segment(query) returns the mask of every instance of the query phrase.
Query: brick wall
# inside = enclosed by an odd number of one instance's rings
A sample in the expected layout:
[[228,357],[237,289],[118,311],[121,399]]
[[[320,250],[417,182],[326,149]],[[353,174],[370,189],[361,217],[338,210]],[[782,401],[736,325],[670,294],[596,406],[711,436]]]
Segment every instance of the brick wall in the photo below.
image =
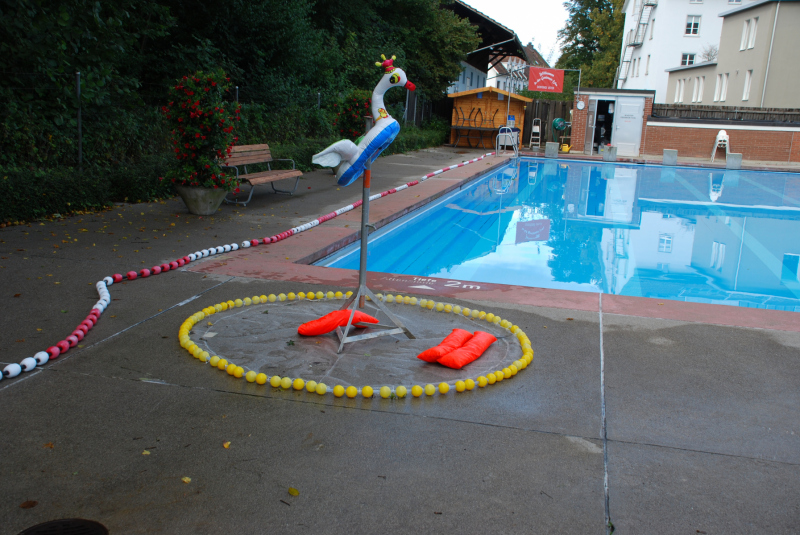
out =
[[[573,110],[573,114],[571,130],[571,136],[572,152],[583,152],[588,110],[589,95],[576,95]],[[584,102],[585,106],[583,110],[579,110],[577,104],[580,101]]]
[[[800,147],[794,144],[800,145],[800,132],[748,130],[726,130],[729,136],[731,152],[742,153],[743,160],[760,160],[781,162],[800,161]],[[684,128],[647,125],[646,130],[646,139],[642,146],[641,154],[660,155],[664,149],[677,149],[679,157],[692,157],[709,158],[718,132],[721,128]],[[717,156],[724,156],[722,149]]]

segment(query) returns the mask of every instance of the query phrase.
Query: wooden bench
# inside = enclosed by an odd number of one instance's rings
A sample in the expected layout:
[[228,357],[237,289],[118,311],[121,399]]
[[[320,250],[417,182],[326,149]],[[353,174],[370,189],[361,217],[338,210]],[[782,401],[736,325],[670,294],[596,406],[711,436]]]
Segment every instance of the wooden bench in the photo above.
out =
[[[243,201],[236,200],[236,195],[231,199],[225,198],[225,203],[241,204],[245,206],[252,198],[255,186],[269,183],[275,193],[292,194],[296,191],[302,172],[296,169],[294,159],[273,159],[268,145],[264,144],[254,145],[235,146],[228,157],[224,160],[223,168],[235,170],[235,176],[239,181],[246,182],[251,186],[248,198]],[[294,186],[291,191],[277,189],[273,182],[295,178]],[[271,170],[271,162],[287,161],[292,163],[292,169],[280,170]],[[247,165],[267,164],[269,170],[259,172],[247,173]],[[240,173],[239,167],[243,168],[243,173]]]

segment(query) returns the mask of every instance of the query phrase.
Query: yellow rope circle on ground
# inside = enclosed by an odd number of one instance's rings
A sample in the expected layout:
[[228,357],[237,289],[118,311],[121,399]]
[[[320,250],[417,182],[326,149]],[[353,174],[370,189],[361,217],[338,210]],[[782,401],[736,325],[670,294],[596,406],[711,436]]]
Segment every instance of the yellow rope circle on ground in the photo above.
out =
[[[376,389],[381,398],[405,398],[410,389],[402,385],[393,387],[386,385],[375,388],[368,386],[361,387],[336,385],[332,387],[324,384],[297,378],[275,376],[269,377],[265,374],[246,369],[217,356],[212,356],[192,341],[189,335],[193,326],[209,316],[231,309],[256,304],[300,300],[320,300],[343,299],[351,296],[353,292],[317,292],[261,295],[228,301],[209,306],[187,318],[179,329],[180,345],[201,362],[215,367],[236,378],[243,378],[249,382],[263,385],[268,383],[275,388],[303,390],[321,395],[331,392],[337,397],[346,396],[353,399],[360,394],[365,398],[373,398]],[[476,387],[482,388],[513,377],[532,363],[534,353],[528,337],[519,327],[494,314],[445,303],[403,295],[377,294],[378,298],[387,303],[395,303],[416,306],[439,312],[452,313],[495,324],[515,335],[520,344],[522,356],[504,369],[474,378],[456,381],[454,387],[456,393],[472,390]],[[432,396],[438,391],[441,396],[447,394],[451,388],[448,382],[411,386],[410,392],[413,397]]]

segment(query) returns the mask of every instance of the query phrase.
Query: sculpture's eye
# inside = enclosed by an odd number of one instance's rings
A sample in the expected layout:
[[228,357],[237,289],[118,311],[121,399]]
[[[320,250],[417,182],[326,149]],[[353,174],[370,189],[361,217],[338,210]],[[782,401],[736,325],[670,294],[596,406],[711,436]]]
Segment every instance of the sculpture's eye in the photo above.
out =
[[390,83],[395,84],[399,82],[399,75],[395,73],[390,77]]

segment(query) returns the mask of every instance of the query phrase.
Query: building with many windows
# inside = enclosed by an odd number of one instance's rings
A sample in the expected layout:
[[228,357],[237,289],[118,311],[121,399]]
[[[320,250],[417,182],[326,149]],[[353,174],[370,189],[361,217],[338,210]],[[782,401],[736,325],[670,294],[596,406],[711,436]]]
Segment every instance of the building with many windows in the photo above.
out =
[[797,51],[800,46],[800,1],[761,0],[743,5],[719,14],[723,22],[720,40],[718,57],[712,61],[678,66],[668,69],[668,84],[666,98],[668,103],[746,107],[789,108],[800,108],[800,98],[797,88],[800,83],[800,62],[797,58]]
[[626,0],[623,7],[626,16],[620,66],[617,73],[617,89],[656,90],[656,103],[667,103],[669,73],[667,69],[683,66],[690,66],[716,59],[716,53],[719,49],[722,24],[720,13],[729,9],[751,4],[753,0]]

